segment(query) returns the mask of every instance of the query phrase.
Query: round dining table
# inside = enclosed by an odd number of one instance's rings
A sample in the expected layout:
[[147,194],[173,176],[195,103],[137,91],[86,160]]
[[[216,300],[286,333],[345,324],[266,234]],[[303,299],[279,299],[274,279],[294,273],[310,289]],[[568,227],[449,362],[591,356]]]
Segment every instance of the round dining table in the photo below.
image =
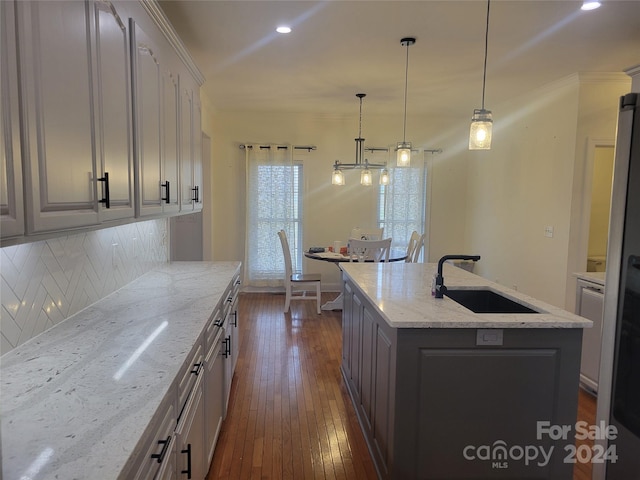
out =
[[[354,254],[353,258],[348,254],[345,255],[340,253],[327,251],[321,252],[314,252],[304,251],[305,257],[315,260],[324,261],[336,264],[337,265],[343,262],[358,262],[358,258]],[[342,291],[335,299],[327,302],[321,306],[322,310],[343,310],[343,296]],[[406,249],[395,248],[391,248],[389,255],[389,262],[404,261],[407,257]],[[372,263],[374,260],[365,260],[366,263]]]

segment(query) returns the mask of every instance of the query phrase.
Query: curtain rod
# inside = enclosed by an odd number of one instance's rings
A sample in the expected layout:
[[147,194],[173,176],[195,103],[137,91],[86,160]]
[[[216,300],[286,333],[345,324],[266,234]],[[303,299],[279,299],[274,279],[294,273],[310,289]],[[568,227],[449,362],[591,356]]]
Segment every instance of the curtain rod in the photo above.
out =
[[[293,146],[293,149],[300,150],[314,151],[318,148],[314,145],[306,145],[304,146]],[[247,148],[252,149],[254,145],[246,144],[240,144],[239,147],[241,150]],[[284,149],[282,150],[288,149],[288,145],[273,145],[278,149]],[[262,149],[269,149],[273,146],[269,145],[260,145],[259,148]]]

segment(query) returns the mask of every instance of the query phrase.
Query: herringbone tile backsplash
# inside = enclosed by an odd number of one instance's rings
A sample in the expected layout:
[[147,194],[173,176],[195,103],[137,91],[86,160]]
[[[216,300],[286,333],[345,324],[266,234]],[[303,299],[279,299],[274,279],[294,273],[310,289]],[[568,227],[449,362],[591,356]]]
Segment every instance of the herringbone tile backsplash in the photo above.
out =
[[54,239],[8,247],[0,249],[1,298],[0,327],[0,355],[34,337],[142,275],[156,266],[168,261],[168,220],[159,219],[60,237]]

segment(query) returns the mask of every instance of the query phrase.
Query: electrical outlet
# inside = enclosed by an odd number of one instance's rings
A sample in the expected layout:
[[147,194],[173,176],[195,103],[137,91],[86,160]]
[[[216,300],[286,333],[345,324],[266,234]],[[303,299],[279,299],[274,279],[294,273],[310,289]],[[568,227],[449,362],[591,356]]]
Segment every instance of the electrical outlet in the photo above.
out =
[[544,229],[544,236],[550,238],[552,238],[554,233],[554,229],[553,226],[546,225]]

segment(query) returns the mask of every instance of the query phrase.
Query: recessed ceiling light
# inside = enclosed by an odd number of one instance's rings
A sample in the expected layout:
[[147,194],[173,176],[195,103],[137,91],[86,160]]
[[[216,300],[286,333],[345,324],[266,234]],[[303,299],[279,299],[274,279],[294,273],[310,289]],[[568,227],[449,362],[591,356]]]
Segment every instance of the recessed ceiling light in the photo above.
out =
[[582,5],[581,10],[586,11],[593,10],[598,8],[602,5],[600,1],[595,1],[585,0]]
[[275,30],[279,33],[285,34],[290,33],[292,29],[288,26],[278,26]]

